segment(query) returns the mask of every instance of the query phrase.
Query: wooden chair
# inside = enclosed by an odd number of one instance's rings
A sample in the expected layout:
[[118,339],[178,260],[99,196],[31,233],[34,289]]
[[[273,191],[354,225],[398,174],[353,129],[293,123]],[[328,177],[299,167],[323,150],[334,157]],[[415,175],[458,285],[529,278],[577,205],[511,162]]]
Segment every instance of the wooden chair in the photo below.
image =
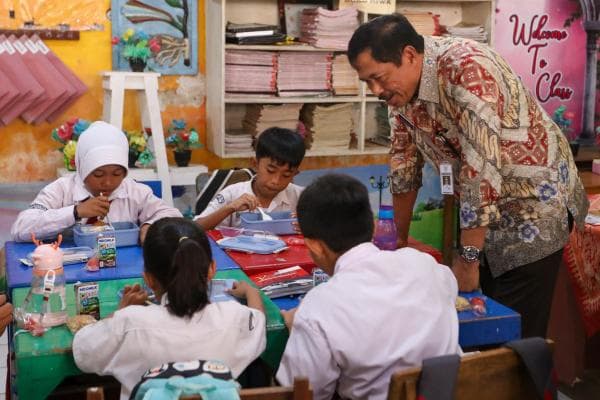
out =
[[[500,348],[464,356],[461,360],[454,398],[458,400],[471,400],[484,398],[489,400],[537,399],[535,387],[520,357],[512,350],[508,348]],[[421,368],[413,368],[392,375],[388,395],[388,400],[416,400],[418,383]],[[546,340],[552,351],[554,342]]]

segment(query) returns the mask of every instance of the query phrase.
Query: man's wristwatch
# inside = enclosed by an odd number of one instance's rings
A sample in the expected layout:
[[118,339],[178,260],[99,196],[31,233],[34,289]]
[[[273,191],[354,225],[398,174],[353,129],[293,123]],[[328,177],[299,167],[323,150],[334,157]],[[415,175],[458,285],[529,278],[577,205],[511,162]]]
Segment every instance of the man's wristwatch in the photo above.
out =
[[81,219],[78,213],[77,209],[77,205],[74,205],[73,212],[73,214],[75,221],[79,221]]
[[469,245],[464,246],[459,246],[458,251],[459,254],[465,262],[470,263],[478,261],[481,261],[483,253],[479,248]]

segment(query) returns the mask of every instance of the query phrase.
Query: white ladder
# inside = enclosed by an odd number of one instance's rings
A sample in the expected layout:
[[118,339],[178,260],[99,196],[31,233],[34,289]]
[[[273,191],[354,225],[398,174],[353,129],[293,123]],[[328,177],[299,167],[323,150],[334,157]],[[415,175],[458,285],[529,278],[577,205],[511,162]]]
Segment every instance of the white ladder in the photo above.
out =
[[141,112],[142,128],[150,127],[152,134],[153,151],[156,162],[156,175],[161,182],[162,192],[162,198],[165,203],[171,206],[173,205],[169,167],[166,154],[166,149],[158,96],[158,80],[160,73],[144,72],[107,71],[102,73],[102,84],[104,91],[103,114],[103,120],[121,129],[123,121],[125,90],[136,90],[138,95],[138,102]]

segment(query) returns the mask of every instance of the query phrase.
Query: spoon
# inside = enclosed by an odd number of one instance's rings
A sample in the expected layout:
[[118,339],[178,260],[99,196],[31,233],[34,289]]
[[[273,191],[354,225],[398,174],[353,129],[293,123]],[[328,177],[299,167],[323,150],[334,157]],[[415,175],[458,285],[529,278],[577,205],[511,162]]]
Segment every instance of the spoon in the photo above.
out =
[[260,213],[263,221],[271,221],[274,219],[264,211],[261,207],[257,207],[257,209]]

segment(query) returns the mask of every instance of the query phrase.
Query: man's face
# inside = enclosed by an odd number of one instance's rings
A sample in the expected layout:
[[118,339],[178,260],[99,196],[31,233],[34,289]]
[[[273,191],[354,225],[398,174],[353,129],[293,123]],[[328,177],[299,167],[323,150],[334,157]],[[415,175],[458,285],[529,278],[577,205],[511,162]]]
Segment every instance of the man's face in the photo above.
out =
[[372,58],[370,49],[365,50],[358,55],[353,65],[362,81],[366,82],[372,93],[382,100],[386,101],[388,106],[398,107],[406,105],[414,96],[418,88],[420,79],[422,58],[412,46],[406,46],[403,50],[401,56],[401,65],[398,66],[391,62],[378,62]]
[[90,193],[95,196],[103,195],[107,197],[115,190],[119,187],[126,175],[126,170],[122,166],[116,165],[106,165],[96,169],[85,178],[84,183]]

